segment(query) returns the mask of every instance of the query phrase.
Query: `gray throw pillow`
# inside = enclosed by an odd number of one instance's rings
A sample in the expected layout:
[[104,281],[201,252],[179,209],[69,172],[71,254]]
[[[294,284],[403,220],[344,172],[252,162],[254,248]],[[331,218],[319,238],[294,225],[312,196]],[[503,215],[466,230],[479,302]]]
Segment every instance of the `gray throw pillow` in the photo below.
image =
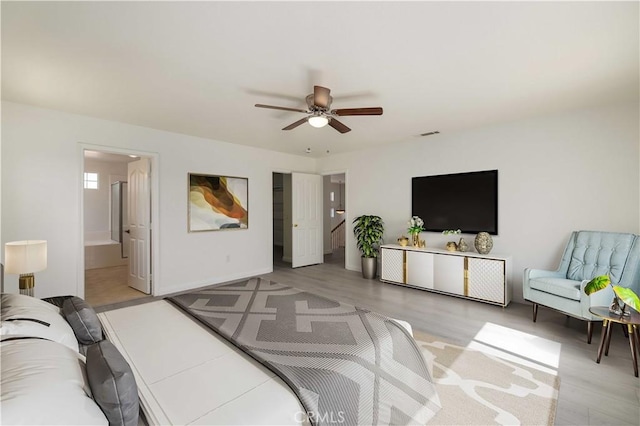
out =
[[86,361],[87,375],[93,397],[96,402],[101,408],[108,420],[110,425],[137,426],[138,422],[139,408],[138,391],[133,373],[129,365],[114,345],[107,339],[90,346],[87,351]]
[[89,304],[79,297],[73,296],[64,301],[62,307],[62,312],[65,318],[72,328],[77,339],[81,343],[87,345],[99,342],[103,339],[103,333],[101,324],[94,310]]

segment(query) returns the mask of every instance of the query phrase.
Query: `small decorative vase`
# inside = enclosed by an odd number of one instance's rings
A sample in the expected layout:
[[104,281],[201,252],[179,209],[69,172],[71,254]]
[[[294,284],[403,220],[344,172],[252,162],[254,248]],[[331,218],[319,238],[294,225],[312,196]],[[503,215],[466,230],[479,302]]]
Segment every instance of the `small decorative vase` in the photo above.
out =
[[455,251],[457,250],[457,246],[455,242],[447,242],[446,247],[447,250],[450,251]]
[[412,235],[411,233],[412,239],[412,245],[415,247],[420,247],[420,242],[419,233],[413,233]]
[[404,247],[407,246],[407,245],[409,241],[407,237],[403,236],[401,236],[401,237],[397,239],[399,245]]
[[491,250],[493,246],[493,242],[491,237],[489,233],[485,232],[479,232],[475,238],[474,244],[476,249],[478,253],[483,254],[488,254]]
[[464,239],[462,238],[460,238],[460,239],[457,246],[457,250],[461,252],[465,252],[468,250],[468,246]]

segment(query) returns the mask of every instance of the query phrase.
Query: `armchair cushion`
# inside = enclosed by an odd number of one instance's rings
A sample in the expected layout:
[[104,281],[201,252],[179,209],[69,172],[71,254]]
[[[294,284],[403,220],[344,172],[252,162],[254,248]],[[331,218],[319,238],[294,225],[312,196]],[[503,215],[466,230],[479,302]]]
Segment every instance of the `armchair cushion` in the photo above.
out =
[[571,258],[567,272],[567,279],[579,281],[588,280],[601,275],[609,275],[613,283],[620,282],[632,245],[636,236],[632,234],[597,232],[587,232],[583,231],[576,234],[575,245],[571,254]]
[[547,278],[543,278],[531,279],[529,282],[530,288],[571,300],[580,301],[581,297],[580,290],[580,281],[578,281],[560,278],[554,278],[551,277]]

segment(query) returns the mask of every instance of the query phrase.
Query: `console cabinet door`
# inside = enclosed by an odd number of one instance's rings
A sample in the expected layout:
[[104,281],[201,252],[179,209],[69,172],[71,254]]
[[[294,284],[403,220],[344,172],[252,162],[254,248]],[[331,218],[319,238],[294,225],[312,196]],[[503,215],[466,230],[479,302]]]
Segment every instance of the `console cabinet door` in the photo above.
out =
[[497,303],[504,305],[505,301],[505,262],[501,260],[474,258],[468,258],[468,296]]
[[464,256],[448,255],[438,255],[434,257],[434,289],[445,292],[458,295],[464,295]]
[[435,254],[415,251],[407,251],[407,284],[430,289],[434,289],[434,255]]
[[397,249],[381,248],[381,269],[382,267],[381,276],[382,280],[405,284],[404,275],[404,255],[405,251]]

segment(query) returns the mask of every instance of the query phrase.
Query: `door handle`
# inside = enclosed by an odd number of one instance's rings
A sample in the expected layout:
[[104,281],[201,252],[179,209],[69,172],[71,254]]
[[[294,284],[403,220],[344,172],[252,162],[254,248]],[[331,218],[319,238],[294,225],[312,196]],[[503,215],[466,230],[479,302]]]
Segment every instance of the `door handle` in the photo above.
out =
[[130,234],[130,230],[126,230],[123,232]]

